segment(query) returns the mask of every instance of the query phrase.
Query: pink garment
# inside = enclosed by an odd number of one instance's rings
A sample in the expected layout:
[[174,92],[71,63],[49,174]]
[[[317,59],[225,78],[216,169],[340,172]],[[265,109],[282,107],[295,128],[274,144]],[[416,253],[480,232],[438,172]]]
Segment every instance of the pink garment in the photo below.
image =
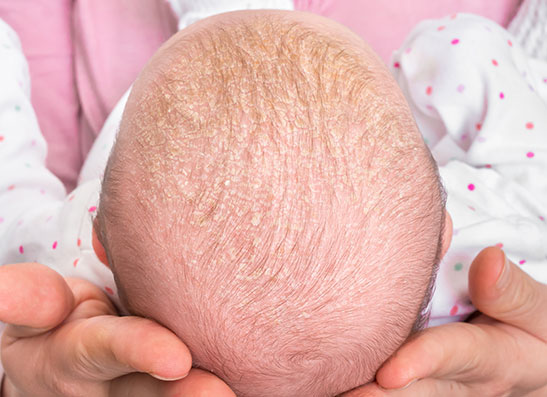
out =
[[24,53],[28,60],[31,78],[31,98],[42,132],[48,143],[47,167],[57,175],[69,188],[74,187],[84,157],[79,150],[78,120],[79,104],[74,78],[72,61],[73,57],[70,20],[72,0],[0,0],[0,17],[14,28],[20,37]]
[[133,82],[146,62],[159,47],[165,41],[176,31],[176,22],[167,2],[154,0],[75,0],[73,14],[76,82],[82,110],[80,120],[81,152],[85,157],[108,115],[120,98]]
[[438,18],[458,12],[472,13],[486,17],[505,27],[515,13],[521,0],[498,0],[494,1],[478,0],[399,0],[395,1],[365,0],[346,0],[342,1],[330,0],[295,0],[295,9],[314,12],[337,21],[347,26],[368,42],[387,64],[390,59],[393,51],[401,46],[405,37],[417,23],[425,19]]
[[[110,111],[128,88],[148,59],[165,39],[175,32],[176,24],[165,0],[0,0],[0,16],[17,31],[21,38],[23,49],[29,61],[33,95],[32,100],[44,135],[49,144],[47,165],[70,188],[74,186],[82,161]],[[294,0],[296,9],[318,13],[343,23],[367,40],[386,62],[414,25],[421,20],[463,11],[479,14],[506,25],[520,1],[516,0],[479,1],[475,0],[399,0],[395,1],[363,0]]]

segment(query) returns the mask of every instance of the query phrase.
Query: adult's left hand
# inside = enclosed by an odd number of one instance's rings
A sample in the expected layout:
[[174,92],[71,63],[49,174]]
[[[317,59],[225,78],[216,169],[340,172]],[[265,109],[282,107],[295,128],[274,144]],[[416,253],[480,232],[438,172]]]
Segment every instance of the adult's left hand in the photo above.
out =
[[476,257],[470,269],[469,282],[471,300],[482,314],[468,323],[455,323],[427,329],[419,333],[405,344],[381,367],[376,376],[376,382],[346,393],[345,397],[415,396],[426,397],[430,396],[463,397],[469,396],[496,397],[522,396],[547,397],[547,285],[535,281],[507,259],[502,251],[496,248],[487,248]]

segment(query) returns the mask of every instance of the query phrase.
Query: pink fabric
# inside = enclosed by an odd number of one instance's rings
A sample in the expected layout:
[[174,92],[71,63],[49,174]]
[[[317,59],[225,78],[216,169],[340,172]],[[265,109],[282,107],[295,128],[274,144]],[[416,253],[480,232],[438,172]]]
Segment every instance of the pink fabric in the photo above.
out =
[[384,61],[388,62],[393,51],[400,47],[405,37],[416,24],[424,19],[437,18],[459,12],[474,13],[492,19],[503,26],[507,25],[510,19],[515,13],[520,0],[401,0],[394,1],[366,0],[346,0],[342,1],[330,0],[295,0],[295,9],[311,11],[333,19],[349,27],[368,42]]
[[122,95],[131,85],[144,65],[161,44],[176,31],[176,22],[166,2],[159,0],[75,0],[73,15],[75,58],[76,81],[82,109],[80,122],[81,150],[82,155],[86,155],[108,115]]
[[18,34],[22,43],[23,50],[28,60],[31,78],[32,92],[31,97],[42,132],[49,144],[47,163],[48,168],[61,178],[69,188],[74,186],[82,161],[82,156],[79,150],[78,121],[79,106],[74,79],[72,59],[73,59],[70,18],[72,0],[0,0],[0,18],[4,19]]

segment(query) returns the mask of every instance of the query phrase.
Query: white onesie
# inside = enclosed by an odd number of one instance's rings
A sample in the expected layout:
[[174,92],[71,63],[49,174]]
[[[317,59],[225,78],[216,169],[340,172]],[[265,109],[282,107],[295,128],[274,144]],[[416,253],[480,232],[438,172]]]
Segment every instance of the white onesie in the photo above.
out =
[[547,283],[547,145],[547,63],[529,58],[506,30],[490,20],[472,15],[458,14],[443,19],[424,21],[417,26],[394,55],[391,69],[408,101],[420,131],[439,165],[442,180],[448,194],[447,209],[452,217],[454,226],[452,245],[441,263],[432,304],[430,326],[463,319],[474,310],[468,299],[468,270],[472,260],[483,247],[497,245],[502,247],[511,259],[537,280]]
[[[432,324],[460,319],[473,310],[467,296],[467,270],[472,259],[484,246],[501,244],[509,256],[535,278],[547,283],[547,104],[547,64],[527,57],[507,32],[491,21],[476,16],[458,15],[454,17],[420,24],[394,58],[393,71],[410,104],[420,128],[440,166],[441,175],[448,194],[448,209],[452,216],[455,228],[452,246],[442,262],[432,308]],[[26,63],[15,33],[0,20],[0,264],[34,261],[48,265],[64,275],[81,277],[95,283],[117,302],[116,288],[111,272],[96,258],[91,245],[92,218],[96,210],[101,178],[119,123],[127,95],[119,103],[105,124],[83,167],[78,188],[67,195],[62,184],[45,166],[46,147],[29,100],[30,85]]]

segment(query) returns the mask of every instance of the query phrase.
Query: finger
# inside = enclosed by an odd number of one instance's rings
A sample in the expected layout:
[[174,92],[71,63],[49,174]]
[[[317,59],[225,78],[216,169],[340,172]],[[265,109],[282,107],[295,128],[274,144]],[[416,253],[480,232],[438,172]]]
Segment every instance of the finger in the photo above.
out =
[[469,390],[465,386],[454,381],[440,380],[429,378],[427,379],[417,380],[401,388],[388,390],[381,388],[375,383],[368,384],[343,394],[342,397],[414,397],[418,396],[423,397],[436,397],[440,396],[447,397],[463,397],[471,395]]
[[387,389],[401,388],[416,380],[431,377],[458,380],[464,380],[477,375],[472,371],[477,371],[482,375],[493,373],[504,363],[503,357],[514,357],[508,350],[515,347],[513,343],[509,343],[505,334],[491,326],[480,326],[463,323],[455,323],[431,328],[421,332],[414,338],[401,347],[377,372],[376,379],[379,385]]
[[374,382],[351,390],[342,394],[340,397],[386,397],[387,393]]
[[170,380],[183,378],[187,375],[191,367],[191,356],[187,347],[174,333],[151,320],[135,317],[99,316],[75,323],[74,327],[62,327],[55,335],[55,343],[51,343],[51,354],[55,354],[60,349],[64,349],[65,353],[58,355],[58,366],[65,366],[67,371],[75,371],[85,379],[107,381],[134,372],[141,372],[148,373],[157,378]]
[[191,396],[204,396],[227,397],[236,397],[235,393],[218,377],[206,371],[198,369],[192,369],[188,377],[187,378],[177,382],[179,389],[175,389],[181,394],[174,394],[172,395]]
[[386,390],[384,396],[388,397],[414,397],[418,396],[423,397],[437,397],[441,396],[446,397],[475,397],[477,394],[466,386],[455,381],[449,380],[441,380],[430,378],[419,380],[403,388],[396,390]]
[[66,319],[65,321],[72,321],[89,318],[101,315],[117,315],[117,311],[111,301],[101,289],[88,281],[76,278],[65,278],[66,282],[72,291],[74,298],[74,309]]
[[42,333],[60,324],[72,310],[74,306],[74,296],[62,276],[46,266],[35,263],[20,263],[20,264],[0,266],[0,321],[17,326],[7,327],[5,334],[15,338],[22,337],[27,337]]
[[514,325],[547,342],[547,286],[534,280],[504,256],[503,250],[493,247],[484,250],[476,257],[471,266],[469,274],[469,284],[471,300],[480,311],[502,322]]
[[135,396],[144,397],[193,396],[236,397],[235,395],[226,384],[217,377],[207,372],[197,369],[192,369],[187,378],[177,381],[169,382],[161,381],[144,374],[131,374],[112,381],[108,397],[131,397]]
[[[70,389],[79,390],[85,384],[106,384],[111,380],[133,372],[144,372],[161,379],[180,379],[187,375],[191,366],[191,357],[187,348],[173,333],[150,320],[134,317],[100,316],[65,324],[54,332],[30,338],[19,339],[10,345],[4,346],[2,350],[2,360],[5,365],[5,369],[14,383],[25,390],[40,391],[47,389]],[[44,395],[37,392],[29,395]],[[93,392],[89,395],[101,395]]]

